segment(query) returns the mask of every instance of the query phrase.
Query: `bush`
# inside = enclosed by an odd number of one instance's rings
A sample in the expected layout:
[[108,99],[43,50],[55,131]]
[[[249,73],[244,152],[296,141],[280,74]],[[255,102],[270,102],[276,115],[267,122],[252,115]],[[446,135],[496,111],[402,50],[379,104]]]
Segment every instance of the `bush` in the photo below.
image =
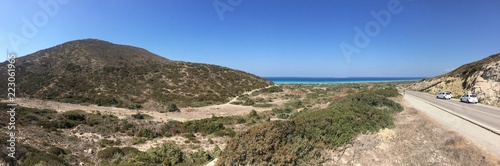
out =
[[146,139],[142,138],[139,138],[135,137],[137,138],[133,138],[131,142],[132,146],[133,145],[141,144],[146,142]]
[[144,118],[143,114],[139,113],[135,113],[137,114],[131,115],[131,116],[136,119],[144,119]]
[[177,106],[177,105],[173,103],[169,103],[167,106],[168,113],[169,112],[180,112],[180,110]]
[[158,164],[171,165],[179,164],[184,161],[183,155],[184,155],[182,151],[176,145],[166,143],[159,147],[153,148],[149,150],[145,153],[141,155],[138,156],[138,160],[141,161]]
[[192,133],[186,133],[182,135],[183,137],[191,141],[194,140],[196,140],[195,135]]
[[135,133],[135,136],[140,137],[152,138],[156,138],[162,135],[159,133],[157,133],[150,129],[144,128],[140,129]]
[[137,149],[132,147],[124,147],[121,149],[124,154],[124,156],[134,156],[139,153],[140,153],[142,152]]
[[290,101],[286,103],[285,102],[285,106],[293,109],[296,109],[304,107],[303,103],[301,102],[303,101],[297,100],[294,100]]
[[171,136],[175,135],[179,133],[182,133],[186,131],[186,129],[183,125],[183,123],[178,121],[173,120],[161,125],[160,130],[164,136]]
[[253,100],[249,99],[245,100],[242,104],[244,106],[251,106],[255,104],[255,102]]
[[249,119],[256,120],[260,120],[261,118],[255,110],[253,110],[247,115]]
[[294,111],[290,108],[273,108],[271,111],[273,115],[274,115],[278,118],[283,119],[287,119],[292,116],[292,111]]
[[391,86],[390,87],[386,87],[380,88],[373,90],[374,93],[385,97],[398,97],[396,96],[400,95],[398,91],[395,87]]
[[186,126],[187,131],[194,133],[199,132],[205,135],[211,134],[216,132],[217,131],[223,130],[225,129],[223,124],[219,122],[216,121],[216,118],[212,118],[208,119],[205,119],[193,121],[189,121],[184,123],[185,128]]
[[[62,149],[51,146],[48,150],[49,153],[44,152],[37,149],[28,145],[18,142],[16,145],[16,152],[15,154],[16,160],[11,160],[13,159],[7,156],[6,151],[0,152],[3,156],[2,158],[6,165],[47,165],[68,166],[70,165],[61,157],[55,154],[63,155],[67,153]],[[9,140],[1,135],[0,144],[4,145],[7,144],[5,140]]]
[[50,121],[48,120],[38,121],[38,125],[43,126],[45,128],[54,130],[57,129],[67,129],[75,127],[78,123],[64,119],[62,120],[54,120]]
[[[320,110],[308,111],[302,111],[288,121],[278,121],[257,125],[234,137],[229,143],[219,159],[219,164],[224,165],[253,165],[263,163],[271,165],[309,165],[320,162],[321,153],[325,149],[332,149],[350,143],[355,136],[360,133],[376,131],[380,129],[394,126],[392,114],[403,110],[402,106],[373,91],[366,91],[355,94],[352,94],[333,101],[329,108]],[[288,114],[292,112],[291,108],[272,109],[273,114]]]
[[97,157],[101,159],[111,159],[116,157],[120,157],[124,155],[124,153],[121,148],[115,147],[109,147],[107,148],[102,150],[98,152]]
[[52,146],[50,146],[48,150],[49,153],[57,156],[64,155],[66,155],[67,154],[64,149],[58,147]]
[[147,114],[143,114],[138,112],[139,113],[137,113],[131,116],[133,117],[133,118],[142,120],[143,119],[153,119],[153,117]]
[[113,141],[115,140],[102,139],[98,141],[97,144],[101,147],[111,146],[116,145],[120,145],[121,143],[121,141],[119,140]]
[[128,105],[127,108],[130,109],[141,109],[142,107],[142,105],[137,103],[135,103]]
[[266,93],[270,93],[283,92],[283,88],[280,86],[273,86],[271,87],[270,87],[259,90],[259,92]]
[[237,105],[241,105],[244,103],[240,101],[233,101],[235,102],[231,102],[230,104]]
[[86,118],[86,113],[84,111],[80,110],[71,110],[73,111],[68,111],[63,113],[63,116],[68,119],[70,120],[77,121],[84,121]]

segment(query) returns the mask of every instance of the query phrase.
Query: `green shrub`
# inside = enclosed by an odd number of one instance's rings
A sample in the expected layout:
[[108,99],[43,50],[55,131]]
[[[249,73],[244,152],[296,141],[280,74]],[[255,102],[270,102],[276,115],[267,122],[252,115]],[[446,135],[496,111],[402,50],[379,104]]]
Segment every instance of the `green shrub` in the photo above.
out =
[[147,114],[139,113],[139,112],[131,116],[133,117],[133,118],[142,120],[143,119],[153,119],[153,117]]
[[213,150],[212,155],[213,153],[213,157],[217,158],[218,157],[222,154],[222,150],[219,148],[220,147],[216,145],[214,149]]
[[211,134],[216,132],[217,131],[223,130],[225,129],[224,124],[218,121],[221,118],[213,116],[215,117],[204,119],[192,121],[184,122],[184,126],[185,126],[188,132],[195,133],[199,132],[205,135]]
[[294,111],[290,108],[273,108],[271,111],[273,115],[274,115],[278,118],[283,119],[287,119],[292,116],[293,113],[291,112]]
[[261,119],[261,118],[255,110],[251,110],[251,112],[246,116],[250,119],[257,120]]
[[152,138],[156,138],[162,135],[159,133],[157,133],[150,129],[146,128],[141,128],[143,129],[139,129],[135,134],[135,136],[140,137]]
[[195,135],[192,133],[185,133],[181,135],[191,141],[192,140],[196,140]]
[[231,102],[230,104],[237,105],[241,105],[244,103],[240,101],[233,101],[235,102]]
[[167,106],[168,113],[169,112],[179,112],[180,110],[177,106],[177,105],[173,103],[169,103]]
[[294,100],[290,101],[286,103],[285,102],[285,106],[293,109],[296,109],[304,107],[304,106],[301,100]]
[[242,104],[244,106],[251,106],[255,104],[255,102],[253,100],[249,99],[245,100]]
[[69,166],[69,164],[67,162],[60,158],[54,155],[45,153],[43,152],[38,152],[27,156],[26,158],[22,159],[23,166],[24,165],[42,165],[53,166],[51,165],[65,166],[65,165]]
[[[47,153],[45,152],[25,144],[21,142],[17,142],[14,157],[15,155],[16,159],[12,160],[12,158],[7,156],[7,151],[1,151],[0,153],[5,164],[8,165],[51,165],[64,166],[68,166],[71,164],[67,163],[62,157],[67,153],[64,150],[56,147],[50,146]],[[8,144],[7,142],[8,138],[2,135],[0,138],[0,144],[4,145]]]
[[379,88],[371,91],[375,92],[373,93],[386,97],[395,97],[399,95],[400,95],[397,89],[393,86],[390,86],[388,87]]
[[135,103],[131,104],[130,104],[126,107],[129,109],[139,109],[143,108],[141,104]]
[[[225,150],[219,159],[219,163],[223,165],[253,165],[262,163],[266,163],[270,165],[310,165],[318,162],[323,149],[332,149],[350,143],[355,136],[360,133],[376,131],[383,128],[394,126],[393,113],[398,112],[403,110],[402,106],[388,99],[384,96],[370,90],[346,96],[333,101],[331,105],[326,109],[310,111],[304,110],[297,114],[290,121],[278,121],[257,125],[234,137],[229,142]],[[277,108],[270,111],[274,114],[288,114],[293,111],[289,108]]]
[[186,129],[183,125],[183,123],[178,121],[172,120],[173,121],[168,121],[168,122],[161,125],[160,130],[164,136],[171,136],[179,134],[177,133],[182,133],[186,131]]
[[270,87],[259,90],[259,92],[264,93],[270,93],[283,92],[283,88],[280,86],[273,86],[271,87]]
[[97,144],[102,147],[117,145],[120,145],[121,143],[121,141],[119,140],[114,141],[116,140],[114,140],[102,139],[98,141]]
[[132,139],[131,144],[134,145],[141,144],[146,142],[146,139],[144,138],[139,138],[141,137],[138,138],[136,137]]
[[62,120],[51,120],[53,121],[48,120],[38,121],[38,125],[43,126],[44,128],[53,130],[58,129],[67,129],[75,127],[78,123],[64,119]]
[[124,147],[121,149],[124,154],[124,156],[133,156],[139,153],[140,153],[142,152],[137,149],[132,147]]
[[49,153],[57,156],[64,155],[66,155],[67,154],[65,150],[61,148],[53,146],[50,146],[48,150]]
[[135,113],[137,114],[131,115],[131,116],[136,119],[145,119],[143,114],[139,113]]
[[86,118],[86,113],[84,111],[80,110],[71,110],[73,111],[68,111],[63,113],[63,116],[68,119],[70,120],[77,121],[84,121]]
[[153,163],[158,164],[172,165],[179,164],[184,161],[183,152],[178,147],[172,144],[171,144],[166,143],[159,147],[153,148],[149,150],[145,153],[141,155],[138,156],[138,160],[141,161]]
[[116,157],[120,157],[124,155],[124,153],[121,148],[115,147],[109,147],[107,148],[102,150],[98,152],[97,157],[101,159],[111,159]]

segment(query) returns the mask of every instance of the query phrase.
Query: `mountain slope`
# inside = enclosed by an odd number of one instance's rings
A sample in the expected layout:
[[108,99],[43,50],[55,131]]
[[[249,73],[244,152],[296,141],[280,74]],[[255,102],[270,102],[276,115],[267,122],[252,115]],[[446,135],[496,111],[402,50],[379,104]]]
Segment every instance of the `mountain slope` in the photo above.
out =
[[440,91],[451,91],[455,97],[458,97],[465,93],[477,93],[481,103],[483,103],[495,106],[500,106],[500,53],[498,53],[481,60],[464,65],[450,72],[434,78],[426,79],[413,85],[411,89],[432,93],[437,93]]
[[[251,74],[219,66],[204,64],[174,61],[161,57],[141,48],[123,45],[119,45],[104,41],[92,39],[72,41],[33,53],[16,59],[16,75],[17,97],[26,97],[60,101],[72,103],[88,103],[102,105],[110,105],[134,108],[145,106],[163,109],[168,103],[175,103],[184,106],[190,105],[195,106],[227,102],[230,98],[249,90],[269,86],[271,82]],[[1,72],[0,89],[6,89],[7,73]],[[7,71],[6,67],[7,63],[5,62],[0,65],[0,71]],[[6,91],[1,91],[0,95],[6,96]]]

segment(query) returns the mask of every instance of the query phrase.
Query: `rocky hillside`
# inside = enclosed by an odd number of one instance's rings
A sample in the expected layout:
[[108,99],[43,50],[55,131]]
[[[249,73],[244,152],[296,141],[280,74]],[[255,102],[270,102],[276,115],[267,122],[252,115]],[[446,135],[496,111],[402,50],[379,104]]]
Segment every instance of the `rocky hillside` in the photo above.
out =
[[[70,103],[83,103],[133,108],[144,107],[163,109],[165,105],[172,103],[183,106],[197,106],[227,102],[231,98],[249,90],[269,86],[271,82],[251,74],[219,66],[203,64],[175,61],[170,60],[154,54],[144,49],[131,46],[121,45],[94,39],[86,39],[68,42],[21,57],[16,60],[16,75],[17,97],[25,97],[59,101]],[[7,72],[0,72],[0,89],[6,89]],[[7,62],[0,63],[0,71],[7,71]],[[6,96],[6,91],[1,91],[0,96]]]
[[495,106],[500,106],[500,53],[498,53],[481,60],[472,63],[466,64],[448,73],[434,78],[426,79],[413,85],[410,89],[427,92],[434,94],[440,91],[451,91],[457,99],[459,97],[465,93],[477,93],[480,101],[482,103]]

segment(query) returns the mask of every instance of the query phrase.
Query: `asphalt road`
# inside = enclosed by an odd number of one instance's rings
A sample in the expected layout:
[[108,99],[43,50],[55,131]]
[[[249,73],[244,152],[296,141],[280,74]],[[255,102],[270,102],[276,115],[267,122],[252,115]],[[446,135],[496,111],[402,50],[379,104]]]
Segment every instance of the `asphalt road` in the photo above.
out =
[[461,102],[457,99],[445,100],[447,99],[437,99],[435,95],[430,95],[432,94],[410,91],[406,91],[406,95],[410,95],[431,105],[456,116],[460,118],[492,132],[500,136],[500,108],[486,105],[482,104],[473,104]]

